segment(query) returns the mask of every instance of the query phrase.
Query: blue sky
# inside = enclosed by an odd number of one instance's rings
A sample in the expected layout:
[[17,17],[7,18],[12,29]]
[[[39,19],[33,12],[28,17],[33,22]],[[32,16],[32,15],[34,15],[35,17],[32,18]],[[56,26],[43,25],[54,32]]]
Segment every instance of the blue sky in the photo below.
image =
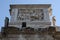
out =
[[59,12],[60,8],[60,1],[58,0],[0,0],[0,29],[1,31],[1,27],[4,26],[4,20],[6,16],[10,18],[9,9],[10,9],[9,5],[12,4],[52,4],[52,8],[53,10],[52,11],[53,15],[51,16],[56,16],[56,25],[59,26],[60,26],[60,22],[59,24],[60,20],[59,18],[60,16],[60,10]]

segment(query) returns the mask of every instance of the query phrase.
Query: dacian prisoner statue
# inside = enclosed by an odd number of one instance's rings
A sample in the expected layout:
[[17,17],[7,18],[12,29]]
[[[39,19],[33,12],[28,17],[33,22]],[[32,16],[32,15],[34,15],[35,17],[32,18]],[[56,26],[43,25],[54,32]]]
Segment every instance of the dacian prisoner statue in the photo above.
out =
[[56,24],[56,19],[54,15],[52,18],[52,23],[54,27]]

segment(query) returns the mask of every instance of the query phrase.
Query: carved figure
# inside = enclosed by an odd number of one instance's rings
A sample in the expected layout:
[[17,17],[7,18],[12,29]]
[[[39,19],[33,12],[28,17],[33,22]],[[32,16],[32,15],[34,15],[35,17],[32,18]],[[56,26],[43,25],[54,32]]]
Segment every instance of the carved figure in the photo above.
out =
[[56,22],[55,16],[53,16],[52,19],[53,26],[55,26]]

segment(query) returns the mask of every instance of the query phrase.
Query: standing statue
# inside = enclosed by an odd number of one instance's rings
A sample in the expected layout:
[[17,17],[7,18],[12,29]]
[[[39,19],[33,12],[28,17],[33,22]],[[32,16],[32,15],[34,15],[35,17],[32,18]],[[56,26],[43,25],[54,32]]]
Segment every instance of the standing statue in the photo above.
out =
[[8,27],[9,22],[9,18],[7,16],[5,19],[5,27]]
[[48,10],[49,14],[49,16],[52,16],[52,10],[51,6]]
[[52,23],[54,27],[56,23],[56,19],[54,15],[52,18]]

